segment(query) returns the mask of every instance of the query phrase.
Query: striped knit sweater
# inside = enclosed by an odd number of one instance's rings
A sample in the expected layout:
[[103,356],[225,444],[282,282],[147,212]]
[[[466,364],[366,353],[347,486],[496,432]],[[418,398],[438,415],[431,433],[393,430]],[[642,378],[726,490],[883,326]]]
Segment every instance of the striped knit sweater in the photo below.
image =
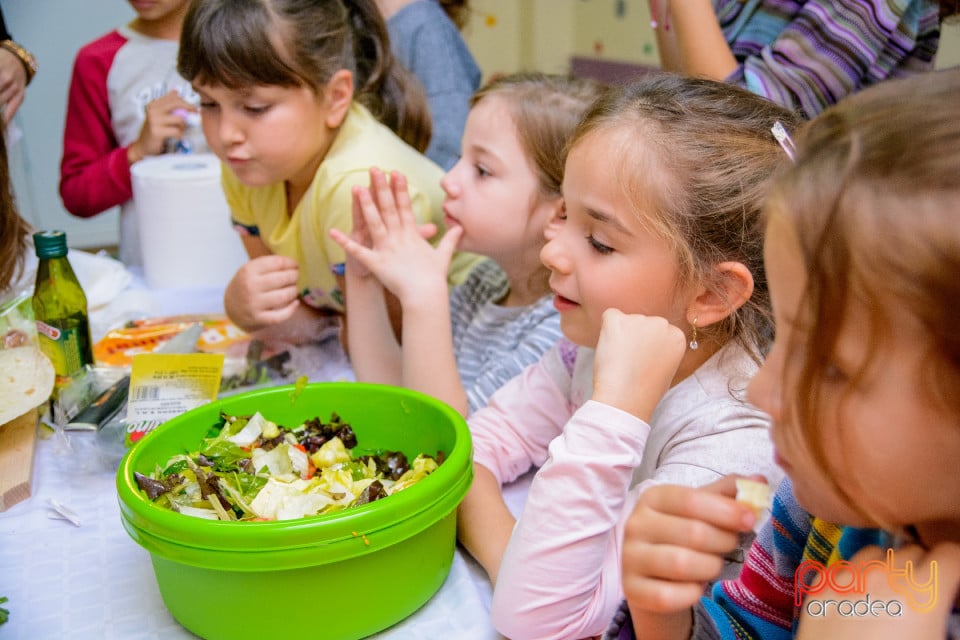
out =
[[[815,561],[827,566],[841,560],[848,560],[865,546],[876,545],[889,549],[895,542],[893,536],[881,530],[837,526],[812,516],[801,507],[794,496],[788,477],[780,485],[775,496],[770,520],[762,527],[751,547],[740,575],[737,579],[717,583],[694,609],[694,627],[690,638],[697,640],[780,640],[794,637],[801,610],[795,603],[795,572],[802,561]],[[623,604],[605,637],[623,640],[635,638],[628,611]],[[948,639],[955,640],[960,637],[960,618],[955,611],[949,623]]]
[[714,8],[724,35],[740,67],[727,79],[811,117],[851,93],[882,80],[930,70],[939,44],[940,28],[937,1],[927,0],[714,0]]
[[505,383],[534,363],[562,337],[559,314],[553,306],[552,296],[546,295],[532,305],[520,307],[505,307],[497,304],[509,292],[509,282],[504,272],[495,261],[488,259],[479,262],[463,283],[452,290],[450,300],[453,346],[462,383],[467,395],[470,414],[486,405],[488,398]]

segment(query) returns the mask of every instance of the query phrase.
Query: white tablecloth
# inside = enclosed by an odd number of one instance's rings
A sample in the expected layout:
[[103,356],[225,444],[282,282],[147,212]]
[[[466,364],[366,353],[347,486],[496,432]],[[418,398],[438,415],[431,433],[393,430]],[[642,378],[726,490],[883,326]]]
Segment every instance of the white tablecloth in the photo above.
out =
[[[8,597],[9,621],[0,627],[0,639],[34,640],[69,638],[78,640],[195,638],[171,617],[160,598],[148,553],[133,541],[122,527],[115,487],[115,466],[99,458],[95,433],[71,433],[66,439],[55,437],[38,443],[32,497],[0,514],[0,595]],[[468,640],[492,640],[500,637],[489,624],[489,588],[475,566],[458,548],[449,576],[437,594],[410,618],[375,636],[382,639],[454,638]],[[79,528],[62,519],[52,519],[51,498],[68,507],[82,520]]]
[[[31,497],[0,514],[0,595],[8,598],[9,621],[0,627],[0,640],[39,640],[68,637],[77,640],[193,638],[192,634],[179,625],[167,611],[159,594],[148,553],[131,539],[122,527],[115,485],[116,459],[105,456],[95,433],[62,433],[37,444]],[[489,622],[490,589],[488,580],[464,551],[457,549],[449,576],[437,594],[412,616],[374,637],[386,639],[456,638],[460,640],[494,640],[500,638]],[[100,315],[206,313],[222,312],[222,291],[145,291],[136,279]],[[353,378],[335,340],[324,345],[326,369],[321,366],[319,375],[332,379]],[[52,499],[76,512],[83,523],[78,527],[62,519],[50,519]],[[517,504],[526,488],[515,494]]]

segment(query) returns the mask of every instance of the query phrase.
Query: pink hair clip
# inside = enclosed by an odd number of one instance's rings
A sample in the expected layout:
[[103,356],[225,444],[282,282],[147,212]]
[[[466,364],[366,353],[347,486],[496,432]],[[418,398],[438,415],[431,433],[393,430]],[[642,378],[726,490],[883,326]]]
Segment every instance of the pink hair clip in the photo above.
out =
[[795,161],[795,154],[796,148],[790,136],[780,121],[776,121],[771,130],[775,138],[792,162]]

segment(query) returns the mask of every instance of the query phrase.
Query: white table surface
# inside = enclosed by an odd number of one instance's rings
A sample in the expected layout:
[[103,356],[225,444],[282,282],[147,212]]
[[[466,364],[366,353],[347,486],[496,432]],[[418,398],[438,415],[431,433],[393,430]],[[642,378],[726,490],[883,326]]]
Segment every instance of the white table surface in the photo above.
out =
[[[62,433],[37,443],[31,497],[0,514],[0,594],[10,600],[2,606],[10,611],[9,621],[0,627],[0,640],[38,640],[67,637],[78,640],[195,638],[167,612],[159,593],[148,552],[135,543],[122,527],[115,484],[117,461],[104,456],[93,432]],[[448,577],[437,594],[412,616],[374,637],[384,639],[456,638],[460,640],[495,640],[501,638],[489,621],[490,587],[485,575],[465,552],[458,548]],[[222,290],[145,292],[134,283],[133,291],[124,290],[117,302],[139,299],[153,305],[149,312],[165,314],[222,311]],[[331,379],[353,378],[335,341],[330,341],[321,348],[327,352],[329,368],[317,375],[332,375]],[[50,518],[52,499],[77,512],[82,524],[78,527],[62,519]],[[514,503],[521,503],[525,488],[514,492]]]
[[[0,593],[9,599],[10,620],[0,627],[0,638],[30,640],[53,638],[129,640],[196,637],[174,621],[161,600],[148,553],[134,542],[122,527],[115,485],[115,466],[100,458],[94,433],[73,433],[39,442],[36,456],[32,497],[0,514]],[[435,596],[412,616],[374,637],[385,639],[450,638],[484,640],[500,638],[490,625],[488,612],[489,588],[473,564],[458,548],[448,578]],[[52,519],[51,498],[70,508],[82,519],[79,528],[62,519]]]

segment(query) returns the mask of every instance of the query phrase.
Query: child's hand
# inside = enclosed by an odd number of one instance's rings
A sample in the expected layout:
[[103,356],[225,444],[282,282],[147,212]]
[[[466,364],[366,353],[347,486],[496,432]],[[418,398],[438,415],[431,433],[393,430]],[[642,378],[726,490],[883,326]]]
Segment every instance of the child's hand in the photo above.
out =
[[724,566],[724,555],[739,547],[740,533],[750,531],[756,517],[750,506],[736,502],[736,476],[728,476],[700,488],[672,485],[654,485],[641,494],[625,526],[622,554],[622,576],[624,591],[636,629],[648,629],[652,637],[688,637],[691,620],[690,609],[703,594],[706,584],[719,576]]
[[432,301],[434,292],[441,290],[446,297],[446,276],[450,261],[462,231],[458,228],[449,231],[435,249],[425,240],[424,235],[430,236],[436,230],[431,226],[420,227],[412,211],[406,180],[400,173],[393,173],[389,182],[380,170],[374,168],[370,170],[371,184],[369,189],[357,188],[354,192],[354,211],[359,210],[363,221],[355,219],[355,232],[349,237],[333,229],[330,236],[342,246],[353,262],[377,277],[384,286],[404,304],[416,303],[416,297],[420,295],[428,296]]
[[371,273],[358,258],[346,247],[351,244],[368,249],[372,248],[372,242],[360,201],[360,195],[364,188],[356,185],[352,191],[352,228],[349,236],[337,229],[331,229],[330,236],[346,250],[346,266],[347,274],[361,278],[371,277]]
[[4,124],[9,123],[25,98],[25,90],[27,85],[26,76],[26,70],[21,59],[7,49],[1,49],[0,54],[0,106],[3,106],[2,118]]
[[[941,640],[946,637],[947,622],[960,585],[960,546],[952,543],[943,543],[928,551],[915,544],[894,550],[894,569],[903,570],[909,561],[913,568],[912,583],[922,585],[930,580],[931,562],[937,562],[936,602],[932,593],[919,594],[901,579],[895,579],[894,583],[900,591],[891,586],[888,572],[881,570],[864,571],[865,594],[840,593],[828,588],[808,597],[806,604],[812,598],[825,601],[862,600],[868,594],[872,603],[897,601],[902,604],[901,615],[841,615],[835,606],[827,609],[823,616],[820,608],[814,609],[818,615],[811,615],[807,606],[802,607],[797,639],[812,639],[829,638],[836,640],[868,638],[881,639]],[[861,567],[869,561],[887,562],[886,551],[876,547],[866,547],[849,560],[854,567]],[[909,606],[905,593],[917,595],[916,603],[921,610]]]
[[686,349],[685,338],[681,330],[659,317],[625,314],[615,308],[604,310],[594,365],[594,390],[592,399],[619,408],[647,421],[664,394],[668,390]]
[[172,138],[178,140],[182,138],[187,126],[184,117],[178,111],[196,112],[197,108],[182,98],[177,91],[174,90],[152,101],[146,105],[144,122],[137,140],[132,143],[128,149],[128,159],[131,164],[148,156],[157,155],[164,153],[166,140]]
[[297,287],[299,271],[297,263],[288,257],[276,255],[267,255],[251,259],[239,269],[226,288],[224,300],[226,313],[236,325],[249,333],[282,323],[294,315],[299,305],[299,293]]

